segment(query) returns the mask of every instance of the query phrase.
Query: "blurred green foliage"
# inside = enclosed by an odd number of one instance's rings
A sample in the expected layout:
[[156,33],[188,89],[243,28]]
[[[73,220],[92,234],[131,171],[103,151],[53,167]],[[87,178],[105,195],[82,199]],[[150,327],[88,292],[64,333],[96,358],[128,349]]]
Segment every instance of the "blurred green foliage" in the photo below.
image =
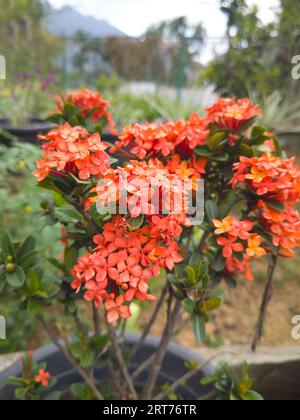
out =
[[250,91],[255,91],[262,95],[267,95],[279,89],[288,96],[299,92],[299,84],[293,80],[291,76],[293,56],[299,54],[300,48],[300,41],[299,28],[300,24],[299,5],[293,0],[281,0],[281,7],[278,12],[276,20],[272,23],[264,24],[259,17],[257,5],[249,6],[245,0],[220,0],[221,9],[227,18],[227,24],[226,41],[228,46],[226,52],[216,57],[207,67],[201,78],[214,84],[217,90],[224,95],[248,96]]

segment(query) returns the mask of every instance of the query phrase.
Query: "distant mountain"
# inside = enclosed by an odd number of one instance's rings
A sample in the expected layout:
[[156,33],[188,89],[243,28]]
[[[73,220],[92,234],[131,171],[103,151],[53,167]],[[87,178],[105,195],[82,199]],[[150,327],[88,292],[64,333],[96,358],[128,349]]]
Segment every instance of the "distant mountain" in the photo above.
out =
[[79,31],[83,31],[89,33],[91,36],[99,38],[112,37],[123,37],[127,35],[112,25],[107,21],[98,19],[91,16],[86,16],[81,14],[70,6],[66,6],[60,9],[53,9],[48,3],[47,8],[47,16],[45,22],[46,28],[54,35],[58,37],[72,37]]

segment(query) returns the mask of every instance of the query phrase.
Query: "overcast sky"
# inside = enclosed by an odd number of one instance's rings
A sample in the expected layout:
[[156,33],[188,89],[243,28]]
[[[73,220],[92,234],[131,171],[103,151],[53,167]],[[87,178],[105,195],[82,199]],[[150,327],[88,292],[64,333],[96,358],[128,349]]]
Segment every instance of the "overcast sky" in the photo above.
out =
[[[140,35],[152,24],[161,21],[184,15],[188,17],[191,23],[202,21],[206,28],[209,38],[222,37],[225,30],[225,20],[223,15],[219,9],[219,0],[49,0],[53,7],[59,8],[64,5],[70,5],[74,7],[83,14],[94,16],[101,19],[105,19],[129,35],[134,36]],[[248,0],[249,4],[255,3],[259,5],[260,15],[264,22],[268,22],[274,19],[274,15],[278,9],[279,0]],[[222,40],[210,39],[210,47],[206,53],[207,57],[211,55],[212,48],[223,47]]]

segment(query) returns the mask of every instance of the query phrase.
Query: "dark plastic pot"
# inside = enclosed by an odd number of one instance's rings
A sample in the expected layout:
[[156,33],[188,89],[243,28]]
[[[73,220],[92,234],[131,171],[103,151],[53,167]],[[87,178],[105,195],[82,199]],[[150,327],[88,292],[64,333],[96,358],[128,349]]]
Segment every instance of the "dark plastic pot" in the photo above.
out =
[[[45,121],[39,118],[30,118],[28,123],[21,126],[13,126],[8,118],[4,118],[0,119],[0,129],[17,138],[22,141],[27,142],[33,144],[38,144],[38,137],[37,139],[38,134],[45,134],[51,130],[55,125],[51,123]],[[0,142],[7,145],[11,145],[11,140],[5,137],[0,135]]]
[[[40,362],[47,362],[47,368],[57,380],[57,385],[48,392],[59,391],[64,395],[68,395],[71,384],[83,382],[81,378],[62,354],[57,349],[54,345],[50,345],[39,350],[34,353],[35,359]],[[184,362],[194,360],[201,364],[205,363],[203,358],[196,353],[175,344],[171,344],[159,375],[158,381],[158,385],[163,385],[167,383],[172,383],[183,376],[187,371]],[[213,374],[214,370],[211,365],[207,365],[202,372],[195,376],[186,384],[179,387],[177,394],[184,400],[195,400],[211,391],[211,387],[202,386],[200,383],[201,377]],[[21,363],[19,362],[0,374],[0,400],[14,400],[14,392],[11,386],[5,385],[5,381],[11,376],[20,376],[22,369]],[[129,369],[133,371],[152,355],[159,343],[159,339],[153,337],[149,337],[142,348],[133,359]],[[104,381],[109,377],[106,368],[97,369],[96,376],[99,381]],[[133,346],[137,341],[139,337],[137,334],[127,334],[126,340],[129,347]],[[143,372],[136,380],[136,386],[143,386],[147,377],[147,372]],[[45,391],[45,398],[47,395],[47,391]]]

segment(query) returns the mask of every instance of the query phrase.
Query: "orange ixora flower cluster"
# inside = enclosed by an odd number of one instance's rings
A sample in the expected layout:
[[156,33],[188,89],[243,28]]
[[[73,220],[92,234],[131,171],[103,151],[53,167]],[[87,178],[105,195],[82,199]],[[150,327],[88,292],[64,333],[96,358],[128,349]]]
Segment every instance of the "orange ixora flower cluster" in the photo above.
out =
[[273,238],[273,245],[279,248],[279,254],[285,257],[289,257],[293,256],[293,248],[300,246],[300,214],[292,207],[300,201],[300,170],[295,164],[295,159],[281,159],[270,154],[265,154],[260,157],[247,158],[241,157],[239,162],[234,167],[235,173],[231,183],[233,187],[241,186],[249,189],[256,194],[258,199],[255,211],[257,219],[267,233],[271,234]]
[[88,89],[83,89],[72,92],[69,92],[66,97],[62,97],[58,98],[56,102],[57,106],[57,112],[63,112],[64,106],[66,103],[70,103],[79,109],[80,115],[84,117],[90,117],[93,122],[97,122],[103,118],[107,120],[108,129],[114,134],[117,134],[115,128],[116,125],[113,119],[113,115],[109,112],[109,108],[111,107],[109,102],[103,99],[102,95],[98,92],[94,92]]
[[159,274],[161,268],[173,269],[175,264],[183,261],[183,256],[177,241],[182,231],[181,224],[184,220],[179,216],[170,215],[165,217],[159,216],[149,217],[147,225],[132,231],[125,218],[117,214],[111,221],[105,224],[103,234],[94,236],[96,246],[92,253],[88,253],[78,261],[72,272],[74,279],[71,286],[79,292],[84,286],[85,290],[84,298],[88,301],[93,301],[97,308],[103,301],[107,314],[108,323],[114,323],[120,318],[129,318],[131,314],[129,304],[134,299],[141,301],[155,301],[155,297],[151,295],[149,283],[151,279]]
[[262,245],[263,240],[262,237],[253,231],[254,223],[250,220],[239,220],[233,217],[229,216],[222,220],[212,220],[215,227],[215,234],[217,237],[217,243],[222,249],[222,254],[226,261],[226,269],[229,273],[238,272],[244,273],[246,277],[249,281],[253,280],[253,276],[251,272],[250,263],[251,259],[255,257],[261,257],[266,255],[266,252]]
[[153,123],[137,124],[126,126],[119,137],[120,141],[116,143],[115,147],[112,150],[113,153],[123,148],[130,148],[131,153],[142,160],[147,156],[161,157],[165,158],[177,153],[183,152],[189,156],[195,147],[204,145],[209,135],[208,123],[206,119],[201,117],[197,114],[193,114],[188,121],[180,120],[176,122],[171,121],[164,123]]
[[97,202],[101,205],[107,207],[112,203],[116,204],[115,212],[126,214],[129,213],[132,218],[136,218],[142,215],[149,216],[162,213],[169,213],[177,215],[187,215],[189,204],[189,199],[194,186],[193,180],[188,182],[190,178],[186,178],[177,173],[171,173],[162,163],[155,159],[151,159],[149,162],[145,162],[132,161],[123,168],[112,169],[105,174],[95,190],[96,196],[89,198],[88,207],[91,202]]
[[245,157],[241,157],[239,162],[234,165],[235,174],[231,182],[232,186],[235,187],[239,184],[244,184],[259,196],[264,197],[264,199],[273,199],[283,203],[289,203],[290,205],[294,205],[300,197],[300,173],[299,169],[295,164],[295,158],[289,159],[284,159],[274,156],[267,152],[260,157],[255,157],[249,158]]
[[241,99],[231,98],[221,98],[211,107],[207,109],[207,118],[210,123],[214,123],[220,128],[228,129],[238,131],[243,127],[244,123],[259,115],[260,115],[260,107],[253,104],[248,98]]
[[44,153],[43,159],[38,160],[36,164],[38,169],[34,173],[41,182],[44,179],[53,171],[71,173],[83,180],[89,179],[93,175],[102,175],[106,173],[110,166],[110,161],[109,157],[105,151],[109,146],[105,143],[101,142],[101,136],[97,133],[93,134],[89,134],[87,130],[81,127],[72,127],[67,123],[51,131],[47,134],[38,137],[45,142],[42,146]]

